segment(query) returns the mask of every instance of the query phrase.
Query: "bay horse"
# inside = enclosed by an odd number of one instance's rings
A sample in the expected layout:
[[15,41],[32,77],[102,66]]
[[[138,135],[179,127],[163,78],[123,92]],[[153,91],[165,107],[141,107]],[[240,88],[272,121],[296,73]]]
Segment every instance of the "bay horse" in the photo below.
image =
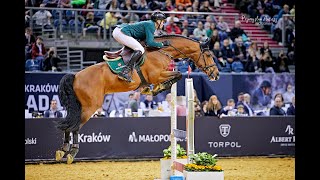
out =
[[[133,82],[127,82],[118,78],[116,74],[113,73],[105,62],[101,62],[90,66],[74,74],[65,74],[60,81],[59,90],[59,97],[63,106],[67,109],[67,117],[57,123],[57,128],[64,132],[62,148],[56,151],[56,160],[60,161],[68,151],[67,157],[67,163],[71,164],[79,150],[78,133],[82,126],[90,119],[92,115],[102,105],[105,94],[131,91],[143,87],[142,94],[150,94],[155,95],[165,90],[170,89],[173,84],[182,78],[182,74],[177,71],[168,71],[167,69],[171,59],[183,58],[193,62],[197,68],[198,68],[208,76],[209,80],[214,81],[219,79],[219,71],[213,59],[213,55],[209,49],[208,41],[200,42],[184,36],[178,35],[162,35],[155,37],[155,41],[160,42],[166,40],[170,40],[170,46],[159,49],[150,49],[146,48],[145,59],[144,63],[141,65],[140,72],[134,69],[132,75]],[[71,132],[73,135],[73,144],[69,144]],[[147,85],[154,84],[152,91]]]

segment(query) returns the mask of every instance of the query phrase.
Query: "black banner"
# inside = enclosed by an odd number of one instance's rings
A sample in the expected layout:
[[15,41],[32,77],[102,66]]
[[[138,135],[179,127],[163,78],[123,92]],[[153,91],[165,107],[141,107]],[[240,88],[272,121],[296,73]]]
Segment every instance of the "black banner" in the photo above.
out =
[[[295,117],[227,117],[222,119],[218,119],[214,117],[203,117],[195,119],[195,152],[207,152],[221,156],[245,156],[268,155],[295,155]],[[92,118],[84,125],[79,134],[80,150],[76,158],[79,159],[87,159],[140,158],[163,157],[162,151],[170,145],[170,117],[146,117],[144,118]],[[48,160],[54,160],[55,152],[62,144],[62,133],[54,128],[54,121],[59,119],[48,118],[40,119],[25,119],[25,161]],[[185,117],[178,117],[178,129],[185,130]],[[185,141],[177,141],[184,149],[186,145]]]

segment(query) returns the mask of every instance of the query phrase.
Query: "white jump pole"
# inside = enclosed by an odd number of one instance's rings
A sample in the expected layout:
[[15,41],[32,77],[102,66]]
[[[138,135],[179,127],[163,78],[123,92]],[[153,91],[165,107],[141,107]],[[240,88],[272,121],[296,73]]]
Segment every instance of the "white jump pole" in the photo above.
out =
[[171,88],[171,131],[170,135],[171,139],[171,175],[176,175],[175,170],[174,162],[175,162],[177,158],[176,156],[177,152],[176,149],[177,143],[176,139],[174,135],[174,129],[177,129],[177,113],[176,109],[177,99],[177,83],[174,83]]
[[187,141],[186,150],[187,148],[188,163],[191,163],[190,159],[190,155],[195,153],[194,140],[194,98],[194,94],[193,79],[191,78],[186,78],[185,81],[185,93],[187,102],[187,106],[186,125]]
[[[186,78],[185,81],[185,92],[187,109],[186,124],[186,128],[185,137],[187,141],[186,149],[188,158],[187,163],[191,163],[190,159],[190,155],[195,153],[194,142],[194,94],[193,79],[191,78]],[[171,175],[177,175],[177,171],[178,171],[182,172],[183,166],[184,165],[177,161],[177,157],[176,156],[177,152],[176,149],[177,145],[177,141],[175,131],[175,129],[177,133],[177,114],[176,110],[177,98],[177,83],[176,83],[172,85],[171,90],[171,135],[170,133],[171,139]]]

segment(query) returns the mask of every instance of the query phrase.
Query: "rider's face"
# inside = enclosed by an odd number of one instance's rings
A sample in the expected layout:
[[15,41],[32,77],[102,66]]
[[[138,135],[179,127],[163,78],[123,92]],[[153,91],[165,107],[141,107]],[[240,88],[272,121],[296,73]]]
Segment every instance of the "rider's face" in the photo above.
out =
[[157,20],[157,27],[158,29],[162,29],[164,25],[164,20]]

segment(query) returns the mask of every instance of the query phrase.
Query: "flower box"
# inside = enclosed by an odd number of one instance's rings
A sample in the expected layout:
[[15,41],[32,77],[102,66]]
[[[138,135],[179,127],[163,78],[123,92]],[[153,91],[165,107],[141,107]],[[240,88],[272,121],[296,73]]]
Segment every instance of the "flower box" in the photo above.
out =
[[224,180],[224,172],[222,171],[216,171],[206,172],[202,172],[186,171],[184,169],[183,174],[186,180]]

